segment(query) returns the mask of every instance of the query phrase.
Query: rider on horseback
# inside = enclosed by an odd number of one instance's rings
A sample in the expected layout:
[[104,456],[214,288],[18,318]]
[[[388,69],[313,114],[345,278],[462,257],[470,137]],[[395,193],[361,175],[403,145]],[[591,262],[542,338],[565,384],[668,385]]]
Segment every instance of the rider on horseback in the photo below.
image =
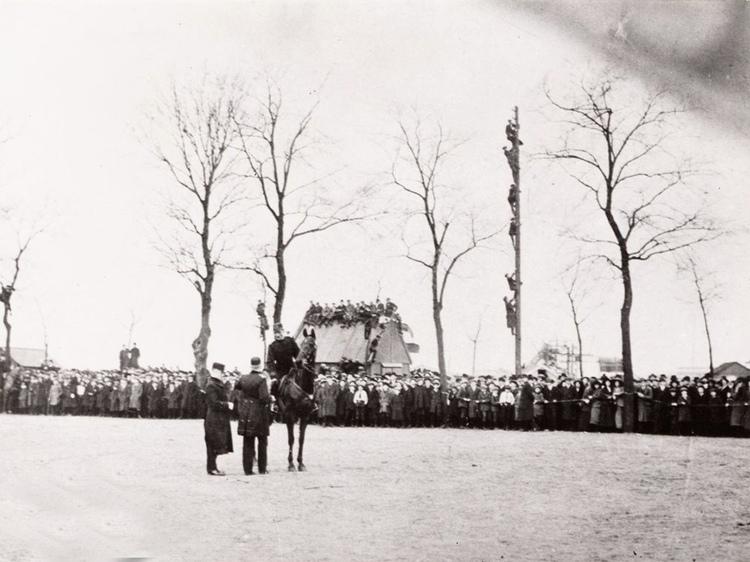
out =
[[278,399],[282,384],[285,385],[287,377],[294,366],[295,361],[300,351],[299,347],[294,339],[285,335],[284,329],[281,323],[274,324],[274,333],[275,341],[269,345],[266,366],[274,380],[271,389],[273,395]]
[[[292,337],[286,336],[281,322],[274,325],[274,326],[275,341],[270,344],[266,364],[274,379],[272,387],[272,393],[277,400],[282,410],[290,406],[299,411],[309,412],[316,408],[312,403],[312,396],[305,393],[293,380],[294,368],[301,349]],[[293,404],[284,404],[284,397],[289,398]],[[293,386],[290,392],[286,390],[289,385]],[[304,362],[305,357],[298,358]],[[301,366],[297,368],[305,368]]]

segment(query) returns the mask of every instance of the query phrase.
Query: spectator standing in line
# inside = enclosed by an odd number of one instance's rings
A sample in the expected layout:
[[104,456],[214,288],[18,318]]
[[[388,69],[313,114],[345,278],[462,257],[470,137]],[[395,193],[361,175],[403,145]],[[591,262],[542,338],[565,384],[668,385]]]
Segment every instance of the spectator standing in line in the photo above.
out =
[[387,427],[390,425],[391,417],[391,406],[394,393],[390,386],[386,383],[383,383],[380,388],[379,425],[381,427]]
[[368,402],[368,396],[363,382],[361,381],[357,384],[357,388],[353,395],[353,402],[355,409],[355,418],[354,425],[361,427],[364,425],[365,417],[365,412]]
[[134,342],[133,347],[130,351],[129,364],[129,368],[134,369],[140,369],[139,363],[141,354],[139,348],[137,347],[137,343]]
[[60,415],[60,406],[62,394],[63,390],[60,384],[58,377],[53,377],[48,396],[49,412],[54,415]]
[[125,370],[129,368],[130,362],[130,352],[125,344],[119,353],[119,366],[120,372],[124,372]]
[[653,388],[648,382],[643,381],[638,385],[637,400],[638,431],[642,433],[649,433],[653,432]]
[[366,388],[368,396],[366,423],[369,427],[376,427],[377,425],[380,406],[380,394],[372,379],[369,379]]
[[534,414],[534,393],[528,377],[525,375],[521,375],[520,380],[520,385],[515,404],[515,420],[519,428],[525,431],[532,429]]

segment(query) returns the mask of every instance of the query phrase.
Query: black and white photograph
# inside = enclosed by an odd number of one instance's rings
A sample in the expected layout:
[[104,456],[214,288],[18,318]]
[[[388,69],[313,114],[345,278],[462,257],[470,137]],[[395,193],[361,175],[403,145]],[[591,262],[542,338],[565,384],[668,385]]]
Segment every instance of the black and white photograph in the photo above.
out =
[[0,562],[381,562],[442,561],[613,562],[748,562],[750,553],[750,2],[732,0],[0,0]]

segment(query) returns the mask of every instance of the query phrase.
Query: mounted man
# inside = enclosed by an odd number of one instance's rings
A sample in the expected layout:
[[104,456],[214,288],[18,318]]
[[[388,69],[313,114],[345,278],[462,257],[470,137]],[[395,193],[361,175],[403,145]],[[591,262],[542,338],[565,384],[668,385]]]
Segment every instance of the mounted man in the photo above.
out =
[[282,384],[293,367],[300,350],[298,345],[292,337],[286,335],[282,324],[277,322],[274,326],[274,336],[275,340],[269,346],[267,356],[266,366],[273,380],[271,391],[273,395],[278,397],[280,388]]
[[286,335],[282,324],[277,322],[274,326],[275,341],[270,344],[268,351],[266,366],[274,380],[271,391],[276,398],[282,410],[292,409],[303,415],[307,415],[315,409],[312,397],[312,389],[309,393],[303,392],[299,386],[293,383],[293,377],[289,376],[293,369],[300,353],[300,348],[294,339]]

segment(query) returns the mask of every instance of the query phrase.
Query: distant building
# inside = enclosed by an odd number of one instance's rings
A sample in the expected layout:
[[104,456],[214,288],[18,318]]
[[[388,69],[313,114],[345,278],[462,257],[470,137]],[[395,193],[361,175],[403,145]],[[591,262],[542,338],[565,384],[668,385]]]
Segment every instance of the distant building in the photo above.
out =
[[[741,377],[750,377],[750,368],[747,367],[738,362],[727,362],[714,369],[714,379],[718,379],[725,377],[731,381]],[[710,376],[710,373],[706,373],[706,376]]]
[[[11,366],[25,368],[49,368],[58,369],[61,367],[55,361],[48,357],[44,349],[24,348],[19,348],[11,347]],[[3,348],[0,352],[4,361],[5,351]]]
[[609,358],[599,357],[599,365],[600,373],[613,374],[624,374],[623,363],[622,359],[618,358]]
[[381,374],[385,372],[394,372],[398,374],[406,374],[410,373],[411,360],[409,347],[419,349],[415,344],[408,345],[394,320],[381,327],[373,328],[369,339],[365,339],[365,328],[363,322],[348,326],[336,323],[326,326],[313,326],[301,325],[294,337],[297,342],[301,344],[303,328],[315,330],[317,343],[316,366],[335,367],[343,360],[354,361],[366,364],[373,340],[379,336],[375,354],[369,369],[370,374]]

